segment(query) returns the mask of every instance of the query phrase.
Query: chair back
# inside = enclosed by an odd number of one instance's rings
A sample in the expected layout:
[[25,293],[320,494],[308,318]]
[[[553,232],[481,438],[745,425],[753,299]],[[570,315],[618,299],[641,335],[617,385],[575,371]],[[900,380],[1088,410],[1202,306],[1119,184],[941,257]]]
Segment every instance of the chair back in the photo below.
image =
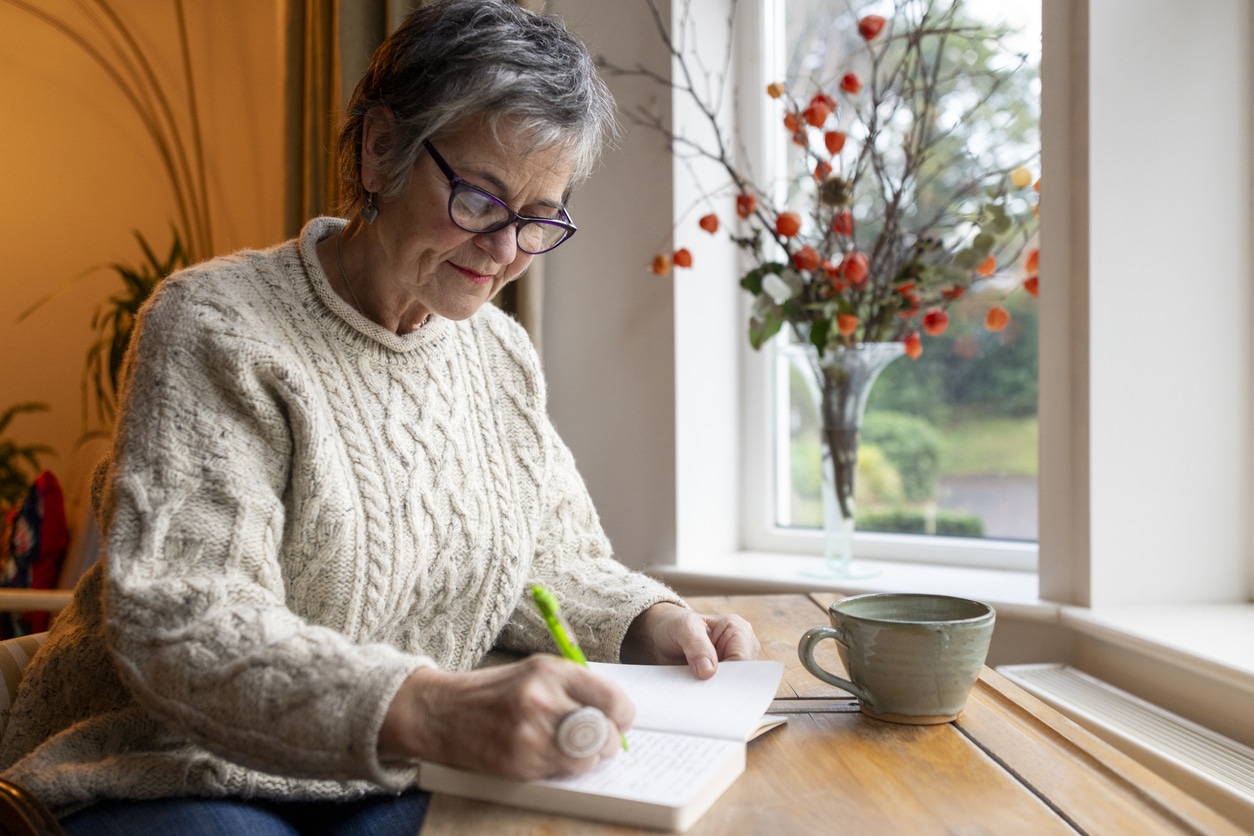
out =
[[0,677],[3,681],[3,687],[0,687],[0,736],[2,736],[10,715],[10,710],[25,670],[31,659],[47,637],[47,632],[42,632],[0,641]]

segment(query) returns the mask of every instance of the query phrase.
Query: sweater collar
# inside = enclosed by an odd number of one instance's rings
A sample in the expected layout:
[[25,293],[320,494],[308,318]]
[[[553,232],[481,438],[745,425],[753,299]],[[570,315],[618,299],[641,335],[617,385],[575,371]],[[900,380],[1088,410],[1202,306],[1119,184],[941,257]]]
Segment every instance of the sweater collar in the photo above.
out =
[[343,219],[323,216],[310,220],[302,230],[299,241],[300,256],[316,302],[326,311],[355,339],[363,337],[391,352],[408,353],[422,348],[442,339],[455,325],[448,320],[432,314],[420,329],[405,335],[398,335],[369,319],[335,293],[316,253],[316,246],[318,242],[339,232],[348,223]]

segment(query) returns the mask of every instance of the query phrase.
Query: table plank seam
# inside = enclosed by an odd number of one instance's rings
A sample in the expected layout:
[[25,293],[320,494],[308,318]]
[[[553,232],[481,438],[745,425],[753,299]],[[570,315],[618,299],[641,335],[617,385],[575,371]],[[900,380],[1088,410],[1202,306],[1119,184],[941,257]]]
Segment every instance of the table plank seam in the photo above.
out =
[[1090,836],[1087,831],[1036,786],[1004,759],[991,750],[959,723],[951,724],[969,741],[1014,778],[1018,782],[1035,796],[1048,808],[1073,830],[1083,836]]
[[[1212,830],[1183,811],[1168,804],[1148,788],[1129,778],[1111,759],[1124,759],[1131,763],[1132,759],[1085,731],[1082,727],[995,672],[985,671],[978,684],[985,687],[990,698],[1002,707],[1008,716],[1014,715],[1013,707],[1025,703],[1036,704],[1036,709],[1025,717],[1019,717],[1021,731],[1085,764],[1093,773],[1118,786],[1141,803],[1145,809],[1183,832],[1208,835]],[[962,728],[961,718],[956,724],[970,740],[985,752],[989,751],[969,730]],[[1021,778],[1034,793],[1037,789]],[[1148,777],[1158,779],[1158,775],[1147,773]]]

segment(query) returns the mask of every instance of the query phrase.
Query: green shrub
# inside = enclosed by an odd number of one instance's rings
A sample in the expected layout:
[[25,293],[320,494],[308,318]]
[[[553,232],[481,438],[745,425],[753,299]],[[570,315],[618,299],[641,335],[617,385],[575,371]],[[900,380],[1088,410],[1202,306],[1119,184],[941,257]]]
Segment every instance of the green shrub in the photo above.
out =
[[889,533],[905,533],[922,534],[926,533],[926,519],[923,512],[917,509],[895,508],[889,510],[859,511],[856,516],[856,529],[863,531],[871,531]]
[[936,534],[940,536],[982,538],[984,534],[982,519],[976,515],[965,513],[940,511],[937,515],[936,522]]
[[865,416],[860,436],[860,445],[872,445],[878,448],[900,475],[906,500],[917,502],[932,498],[935,492],[940,462],[941,438],[936,429],[924,419],[892,411],[870,412]]
[[[892,533],[927,534],[927,517],[923,510],[915,508],[891,508],[893,509],[858,511],[856,525],[859,530]],[[983,538],[983,524],[981,518],[968,513],[938,511],[935,520],[935,534],[941,536]]]

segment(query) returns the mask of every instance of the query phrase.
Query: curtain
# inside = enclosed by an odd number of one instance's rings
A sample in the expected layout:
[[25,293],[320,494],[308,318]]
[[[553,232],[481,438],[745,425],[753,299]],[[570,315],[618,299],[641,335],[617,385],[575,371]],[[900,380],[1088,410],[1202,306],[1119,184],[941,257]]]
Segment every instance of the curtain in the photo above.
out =
[[287,237],[295,237],[308,218],[332,212],[338,196],[336,169],[332,143],[340,106],[339,82],[340,76],[339,51],[334,48],[336,28],[335,19],[338,3],[334,0],[290,0],[287,6],[285,101],[287,116],[285,120],[285,175],[284,228]]
[[[402,22],[410,10],[423,4],[421,0],[290,0],[287,7],[286,136],[285,232],[288,238],[297,235],[308,218],[335,212],[339,196],[335,138],[343,110],[378,43]],[[509,284],[494,301],[517,318],[529,334],[538,352],[542,350],[541,329],[544,276],[542,259],[536,259],[520,279]],[[516,0],[527,8],[544,8],[540,0]]]

